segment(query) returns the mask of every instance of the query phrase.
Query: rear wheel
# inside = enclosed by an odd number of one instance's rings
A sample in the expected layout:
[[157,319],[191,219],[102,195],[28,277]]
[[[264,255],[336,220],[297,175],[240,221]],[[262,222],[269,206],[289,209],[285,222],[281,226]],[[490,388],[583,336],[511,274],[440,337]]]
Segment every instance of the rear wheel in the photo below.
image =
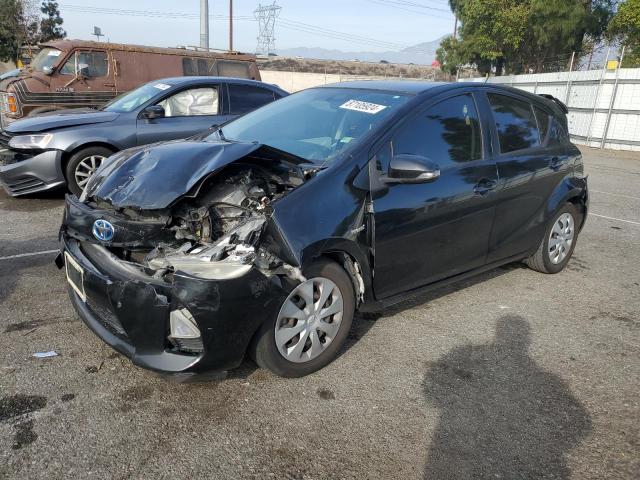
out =
[[66,176],[68,189],[74,194],[78,196],[81,194],[88,181],[95,171],[101,164],[103,160],[115,153],[108,148],[95,146],[97,147],[90,147],[80,150],[71,156],[66,166]]
[[554,219],[547,228],[545,235],[536,253],[526,260],[527,265],[534,270],[544,273],[557,273],[563,270],[569,261],[574,250],[578,235],[577,226],[579,225],[580,217],[579,213],[573,204],[567,202],[555,216]]
[[355,307],[355,298],[351,281],[347,273],[335,262],[322,260],[309,267],[304,273],[307,280],[294,288],[282,304],[276,317],[264,323],[253,342],[252,355],[258,365],[284,377],[300,377],[316,371],[327,365],[336,357],[344,343],[352,323]]

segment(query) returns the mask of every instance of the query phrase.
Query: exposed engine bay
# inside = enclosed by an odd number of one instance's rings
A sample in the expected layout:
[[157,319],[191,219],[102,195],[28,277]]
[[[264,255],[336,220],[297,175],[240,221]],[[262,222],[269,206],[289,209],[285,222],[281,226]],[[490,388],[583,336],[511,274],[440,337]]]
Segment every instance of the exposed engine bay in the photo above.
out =
[[[145,210],[130,207],[118,208],[98,197],[82,198],[82,204],[75,204],[85,211],[74,214],[67,211],[67,232],[78,240],[96,243],[95,234],[89,235],[94,218],[106,218],[113,225],[115,232],[111,241],[98,243],[121,260],[143,268],[147,274],[160,278],[179,272],[206,280],[222,280],[236,278],[245,274],[254,266],[267,276],[277,274],[299,279],[303,278],[299,269],[281,260],[269,246],[274,238],[264,233],[269,227],[273,203],[301,185],[315,174],[315,169],[306,169],[301,165],[284,161],[265,160],[254,156],[248,156],[202,178],[196,188],[165,209]],[[79,217],[85,217],[83,221],[75,222]]]

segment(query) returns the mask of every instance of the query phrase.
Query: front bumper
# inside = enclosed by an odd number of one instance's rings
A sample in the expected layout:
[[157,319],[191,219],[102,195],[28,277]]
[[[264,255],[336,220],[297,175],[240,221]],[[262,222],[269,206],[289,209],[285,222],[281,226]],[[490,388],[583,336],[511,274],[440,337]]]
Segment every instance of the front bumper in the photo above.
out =
[[55,188],[65,185],[66,181],[62,169],[62,151],[56,150],[50,150],[34,155],[23,154],[9,149],[0,150],[0,182],[9,195],[16,196],[38,192]]
[[[242,362],[251,339],[263,321],[277,314],[277,310],[287,296],[277,277],[268,278],[254,268],[244,276],[233,280],[218,281],[204,280],[176,272],[171,282],[148,276],[145,272],[114,256],[105,248],[70,238],[63,227],[61,234],[61,253],[68,252],[84,270],[84,288],[86,302],[70,287],[69,294],[75,310],[87,326],[106,343],[141,367],[166,374],[192,375],[235,368]],[[179,353],[168,341],[170,311],[186,307],[194,317],[202,335],[203,352],[196,354]]]

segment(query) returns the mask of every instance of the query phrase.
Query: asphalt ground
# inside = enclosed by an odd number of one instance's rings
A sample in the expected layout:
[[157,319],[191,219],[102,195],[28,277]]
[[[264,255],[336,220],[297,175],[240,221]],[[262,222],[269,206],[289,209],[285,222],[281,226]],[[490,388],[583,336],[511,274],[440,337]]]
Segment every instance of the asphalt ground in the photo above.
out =
[[[186,385],[172,382],[136,367],[101,342],[75,315],[67,297],[64,275],[53,264],[53,253],[14,257],[21,254],[54,250],[63,201],[60,193],[38,198],[11,199],[0,193],[0,477],[37,479],[78,478],[346,478],[637,479],[640,471],[640,154],[584,149],[591,190],[591,214],[567,270],[551,277],[514,264],[432,293],[388,311],[378,319],[357,318],[343,354],[326,369],[303,379],[281,379],[247,362],[221,380]],[[37,360],[32,353],[55,350],[59,356]]]

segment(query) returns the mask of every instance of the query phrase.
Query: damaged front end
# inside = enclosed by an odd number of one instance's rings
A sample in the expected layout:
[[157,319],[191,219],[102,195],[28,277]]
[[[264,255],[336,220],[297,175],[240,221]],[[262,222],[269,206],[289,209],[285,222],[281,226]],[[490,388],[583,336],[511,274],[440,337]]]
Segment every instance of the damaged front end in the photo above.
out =
[[[251,338],[264,319],[274,315],[288,292],[303,279],[297,260],[273,217],[273,209],[278,200],[306,182],[316,172],[300,159],[268,147],[256,145],[232,145],[233,155],[221,153],[229,144],[200,147],[198,165],[190,161],[193,174],[186,180],[176,157],[172,158],[175,175],[162,166],[167,155],[172,156],[188,142],[135,151],[127,158],[114,157],[89,185],[81,200],[68,196],[61,236],[72,301],[81,317],[102,339],[143,367],[170,373],[186,373],[233,368],[241,362]],[[164,189],[153,194],[160,178],[166,179]]]

